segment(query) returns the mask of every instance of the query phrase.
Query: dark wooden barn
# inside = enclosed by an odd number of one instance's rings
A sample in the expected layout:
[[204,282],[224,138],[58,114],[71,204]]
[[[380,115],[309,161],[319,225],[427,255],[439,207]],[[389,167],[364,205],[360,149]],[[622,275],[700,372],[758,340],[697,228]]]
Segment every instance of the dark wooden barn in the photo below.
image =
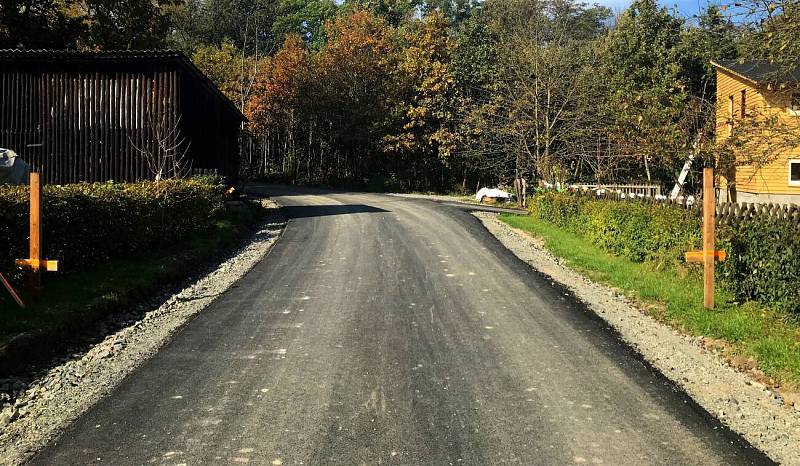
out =
[[131,181],[200,173],[217,173],[235,181],[239,166],[239,135],[244,116],[227,97],[179,51],[137,51],[89,52],[39,50],[0,50],[0,146],[15,151],[51,184],[108,181]]

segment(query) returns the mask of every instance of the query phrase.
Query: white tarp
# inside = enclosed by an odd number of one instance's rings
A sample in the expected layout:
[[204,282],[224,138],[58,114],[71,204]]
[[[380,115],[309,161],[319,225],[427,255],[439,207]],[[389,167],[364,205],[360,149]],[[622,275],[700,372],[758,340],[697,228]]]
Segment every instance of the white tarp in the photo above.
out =
[[475,197],[477,201],[481,201],[485,198],[491,198],[507,200],[511,199],[511,194],[505,191],[495,188],[482,188],[477,192]]
[[23,161],[15,152],[9,149],[0,148],[0,185],[5,184],[24,184],[28,182],[29,169],[28,164]]

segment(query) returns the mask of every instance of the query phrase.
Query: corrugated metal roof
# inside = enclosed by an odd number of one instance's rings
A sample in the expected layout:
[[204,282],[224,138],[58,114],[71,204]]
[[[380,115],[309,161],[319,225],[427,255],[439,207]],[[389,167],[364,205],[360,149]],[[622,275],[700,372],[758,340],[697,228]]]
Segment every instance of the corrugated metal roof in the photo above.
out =
[[118,50],[96,51],[64,50],[54,49],[0,49],[0,59],[5,58],[31,58],[40,59],[44,58],[63,59],[127,59],[150,58],[158,59],[161,58],[173,58],[186,57],[182,52],[175,50]]
[[753,60],[741,62],[736,60],[718,60],[711,63],[755,84],[764,84],[775,83],[776,81],[789,82],[796,82],[800,81],[800,68],[786,76],[787,73],[783,72],[779,66],[766,60]]
[[34,62],[40,61],[55,62],[127,61],[131,62],[142,61],[168,61],[176,63],[202,82],[206,88],[234,112],[237,117],[244,121],[248,120],[233,102],[219,90],[215,84],[187,58],[183,52],[176,50],[123,50],[89,51],[48,49],[0,49],[0,62],[11,62],[15,61]]

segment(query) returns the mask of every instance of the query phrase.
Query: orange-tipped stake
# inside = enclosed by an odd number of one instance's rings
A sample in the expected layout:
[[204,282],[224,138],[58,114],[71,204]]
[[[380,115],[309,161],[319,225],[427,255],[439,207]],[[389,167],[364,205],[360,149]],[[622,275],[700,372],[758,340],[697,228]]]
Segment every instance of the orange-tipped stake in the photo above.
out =
[[11,295],[17,303],[21,308],[25,308],[25,305],[21,298],[16,291],[12,286],[8,280],[0,273],[0,280]]
[[41,260],[41,253],[42,249],[41,244],[42,220],[41,215],[41,183],[40,174],[35,172],[30,172],[30,246],[29,251],[30,257],[27,259],[18,259],[15,264],[21,268],[30,270],[30,275],[29,284],[31,295],[37,297],[41,287],[41,271],[43,267],[47,271],[58,271],[58,262],[50,260]]

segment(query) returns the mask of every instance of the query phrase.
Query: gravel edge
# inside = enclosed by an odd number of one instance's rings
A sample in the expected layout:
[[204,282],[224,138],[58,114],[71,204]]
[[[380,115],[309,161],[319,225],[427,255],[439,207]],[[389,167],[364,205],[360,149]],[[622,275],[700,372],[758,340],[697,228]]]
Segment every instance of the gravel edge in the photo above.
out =
[[385,193],[386,195],[396,197],[411,199],[423,199],[427,200],[440,201],[457,202],[466,204],[471,205],[481,205],[477,202],[470,202],[462,200],[460,197],[447,195],[429,194],[398,193]]
[[200,312],[262,260],[282,233],[285,223],[277,205],[270,201],[261,201],[272,211],[250,241],[217,267],[195,282],[169,297],[159,306],[136,317],[131,314],[111,317],[113,324],[122,328],[106,337],[87,351],[64,359],[46,372],[35,377],[24,392],[16,398],[13,405],[2,410],[0,419],[0,464],[19,464],[28,460],[38,451],[59,435],[63,430],[115,387],[129,374],[157,352],[183,325]]
[[720,356],[703,346],[703,337],[688,336],[647,315],[633,302],[609,287],[594,282],[570,269],[545,249],[540,242],[526,233],[515,229],[497,219],[495,214],[474,213],[492,235],[522,261],[567,287],[595,313],[615,328],[626,342],[653,366],[682,389],[703,408],[778,463],[800,465],[800,406],[790,407],[785,404],[780,394],[732,367]]

